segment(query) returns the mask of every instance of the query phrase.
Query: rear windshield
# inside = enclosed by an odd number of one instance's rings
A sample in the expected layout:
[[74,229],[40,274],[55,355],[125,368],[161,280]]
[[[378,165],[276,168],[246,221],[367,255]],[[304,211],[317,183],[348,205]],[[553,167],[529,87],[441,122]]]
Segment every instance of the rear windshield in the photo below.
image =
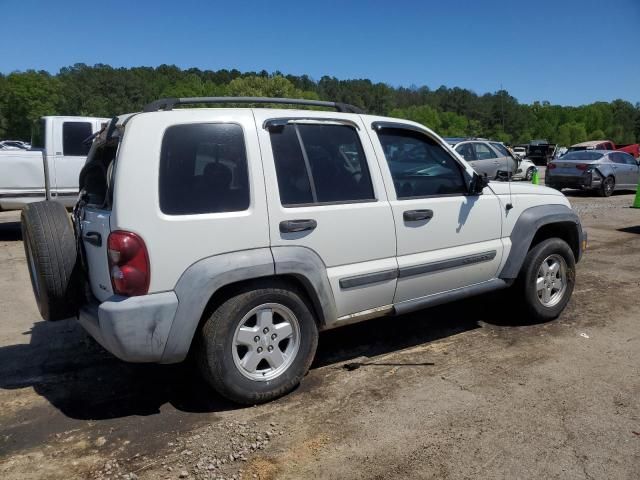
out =
[[579,151],[572,151],[562,156],[562,160],[595,160],[600,159],[604,155],[601,153],[585,150]]

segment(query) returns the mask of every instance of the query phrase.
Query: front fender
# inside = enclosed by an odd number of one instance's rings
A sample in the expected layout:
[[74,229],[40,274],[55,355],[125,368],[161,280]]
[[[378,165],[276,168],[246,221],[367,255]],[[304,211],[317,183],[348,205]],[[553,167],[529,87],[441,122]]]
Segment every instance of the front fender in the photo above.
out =
[[541,227],[552,224],[559,224],[568,225],[574,229],[577,245],[570,245],[576,254],[576,263],[581,259],[583,240],[586,238],[581,226],[580,220],[577,214],[567,206],[558,204],[532,206],[523,211],[515,224],[510,236],[512,245],[506,262],[499,275],[501,279],[508,280],[517,278],[525,258],[529,250],[534,237]]

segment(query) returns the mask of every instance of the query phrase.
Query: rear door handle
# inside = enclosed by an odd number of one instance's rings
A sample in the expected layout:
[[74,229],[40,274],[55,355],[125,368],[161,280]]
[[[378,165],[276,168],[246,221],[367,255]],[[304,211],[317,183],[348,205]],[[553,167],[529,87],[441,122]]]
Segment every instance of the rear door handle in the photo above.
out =
[[429,209],[421,209],[417,210],[411,210],[403,212],[403,219],[406,221],[414,221],[427,220],[433,218],[433,211]]
[[91,231],[89,232],[88,232],[83,235],[83,239],[92,245],[99,247],[101,247],[102,243],[102,238],[100,233],[98,232]]
[[314,230],[317,226],[317,222],[312,219],[298,219],[294,220],[289,220],[280,222],[279,227],[281,233],[291,233]]

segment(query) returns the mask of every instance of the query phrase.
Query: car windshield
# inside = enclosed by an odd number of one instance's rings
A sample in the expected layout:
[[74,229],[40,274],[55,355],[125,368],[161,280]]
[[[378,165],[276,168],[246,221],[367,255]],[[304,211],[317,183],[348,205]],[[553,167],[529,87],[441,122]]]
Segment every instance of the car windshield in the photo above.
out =
[[597,160],[603,157],[602,153],[585,150],[582,151],[576,151],[570,152],[561,157],[563,161],[564,160]]

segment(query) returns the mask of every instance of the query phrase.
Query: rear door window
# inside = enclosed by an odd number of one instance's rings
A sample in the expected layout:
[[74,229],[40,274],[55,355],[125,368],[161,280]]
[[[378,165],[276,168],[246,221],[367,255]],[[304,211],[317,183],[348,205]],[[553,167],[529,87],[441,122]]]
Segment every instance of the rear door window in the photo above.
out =
[[242,211],[249,208],[250,198],[247,159],[243,131],[239,125],[222,123],[176,125],[168,128],[164,135],[161,152],[159,182],[160,207],[164,214],[177,215]]
[[353,127],[345,125],[287,124],[269,127],[270,136],[278,181],[281,203],[286,206],[375,201],[374,193],[367,162],[357,131]]
[[92,124],[88,122],[64,122],[62,127],[63,141],[63,156],[86,156],[88,153],[92,143],[88,142],[87,144],[83,143],[86,139],[92,135]]

